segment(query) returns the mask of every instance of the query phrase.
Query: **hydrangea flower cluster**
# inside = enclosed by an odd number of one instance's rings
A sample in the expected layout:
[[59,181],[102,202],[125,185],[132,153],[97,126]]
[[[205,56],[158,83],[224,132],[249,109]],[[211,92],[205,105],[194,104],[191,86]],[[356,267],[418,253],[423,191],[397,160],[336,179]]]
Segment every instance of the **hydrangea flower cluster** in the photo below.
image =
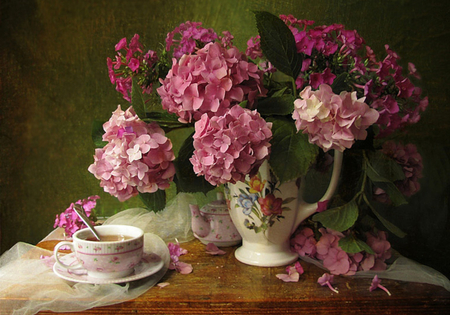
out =
[[[117,53],[114,61],[108,57],[107,62],[109,76],[111,83],[116,85],[116,90],[122,94],[124,99],[130,102],[131,98],[130,96],[133,77],[138,77],[140,85],[144,93],[151,94],[154,79],[153,68],[158,60],[158,57],[155,51],[149,50],[144,54],[142,45],[139,41],[139,35],[135,34],[127,46],[127,39],[123,38],[116,44],[115,49]],[[125,55],[120,51],[125,50]]]
[[[344,73],[349,73],[346,81],[351,82],[350,90],[357,91],[358,98],[365,97],[368,105],[378,111],[380,115],[376,124],[381,128],[378,137],[384,137],[406,125],[416,123],[420,118],[420,113],[425,110],[428,104],[428,97],[421,98],[422,90],[412,83],[412,79],[420,79],[413,63],[408,63],[408,73],[403,75],[403,68],[398,64],[399,56],[386,44],[386,56],[382,61],[378,60],[370,47],[366,45],[364,39],[354,30],[347,30],[340,24],[314,26],[314,21],[297,19],[291,15],[280,15],[280,19],[284,21],[294,35],[297,51],[304,58],[300,74],[296,79],[296,88],[301,90],[308,86],[315,90],[322,84],[332,85],[337,77]],[[248,40],[247,55],[257,58],[263,57],[259,41],[259,36]]]
[[[54,224],[54,228],[59,227],[64,228],[65,232],[65,236],[70,237],[77,231],[87,227],[84,223],[79,217],[74,208],[75,204],[81,205],[85,212],[87,217],[91,218],[95,215],[93,210],[95,209],[97,200],[101,197],[94,195],[71,204],[65,211],[58,215],[56,215],[55,223]],[[91,225],[95,225],[95,221],[91,221]]]
[[239,106],[234,106],[222,116],[214,116],[210,118],[207,114],[203,114],[200,120],[195,123],[195,133],[193,137],[194,154],[190,160],[194,168],[194,172],[199,175],[203,175],[207,181],[214,185],[224,184],[229,182],[233,183],[244,180],[245,176],[257,170],[269,153],[270,144],[269,141],[272,135],[271,128],[271,123],[267,123],[259,114],[258,112],[243,108]]
[[100,185],[105,191],[116,197],[122,202],[139,193],[152,193],[160,189],[167,189],[175,174],[175,168],[172,162],[175,158],[172,148],[172,143],[165,135],[164,131],[155,123],[148,124],[138,118],[131,106],[124,112],[119,105],[108,122],[103,125],[104,130],[103,141],[108,141],[104,147],[95,150],[94,163],[89,166],[88,170],[100,181]]
[[357,271],[378,270],[386,270],[386,260],[391,257],[391,248],[390,244],[387,240],[387,234],[383,231],[365,233],[366,239],[366,243],[371,247],[375,254],[371,254],[364,252],[352,254],[345,252],[339,245],[339,240],[345,237],[344,233],[339,232],[323,228],[318,229],[321,235],[317,241],[314,235],[314,231],[308,227],[300,227],[291,239],[291,249],[302,257],[307,256],[322,261],[324,267],[328,269],[332,275],[354,275]]
[[248,101],[250,109],[257,96],[262,96],[265,92],[263,85],[263,72],[254,64],[248,61],[246,55],[242,53],[235,47],[226,48],[217,42],[213,42],[198,50],[193,54],[185,54],[178,60],[174,58],[172,66],[164,80],[160,80],[162,86],[156,90],[161,97],[163,108],[169,112],[178,115],[181,122],[190,122],[199,120],[202,115],[206,112],[210,117],[223,115],[231,107],[244,101]]
[[[405,176],[404,180],[395,181],[394,183],[403,195],[409,197],[420,191],[420,184],[419,179],[423,177],[422,173],[423,167],[422,158],[415,145],[411,144],[403,145],[392,141],[383,142],[382,152],[387,156],[393,159],[401,166]],[[388,196],[383,189],[377,187],[374,192],[375,199],[381,202],[387,203],[391,202]]]
[[307,86],[300,94],[300,99],[295,100],[294,104],[295,109],[292,115],[298,130],[308,134],[310,143],[315,144],[322,148],[325,152],[331,149],[342,151],[346,149],[351,148],[355,140],[364,140],[367,135],[366,129],[371,125],[377,121],[379,115],[377,111],[371,108],[364,102],[364,98],[357,99],[356,92],[351,93],[344,91],[338,95],[334,94],[330,86],[326,84],[321,84],[318,90],[313,91],[311,86]]

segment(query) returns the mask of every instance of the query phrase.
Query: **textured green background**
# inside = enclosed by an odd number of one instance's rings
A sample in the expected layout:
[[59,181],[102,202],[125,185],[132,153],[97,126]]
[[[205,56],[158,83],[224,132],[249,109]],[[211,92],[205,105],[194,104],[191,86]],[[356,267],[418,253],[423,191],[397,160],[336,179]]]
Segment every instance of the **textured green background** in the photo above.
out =
[[97,180],[86,169],[92,163],[93,147],[90,134],[92,119],[107,120],[117,105],[125,102],[109,82],[105,57],[114,56],[114,46],[122,36],[129,39],[137,32],[148,49],[164,41],[166,33],[185,20],[202,21],[205,27],[213,27],[218,33],[228,29],[235,37],[235,44],[243,50],[248,38],[257,34],[251,10],[266,10],[276,14],[292,14],[298,18],[315,20],[319,24],[341,23],[359,32],[376,52],[384,52],[383,45],[387,43],[400,54],[404,62],[410,61],[416,64],[424,79],[424,86],[430,99],[429,109],[421,122],[409,130],[407,137],[414,136],[425,158],[426,176],[422,182],[422,193],[414,198],[409,206],[389,215],[410,234],[405,240],[392,239],[398,249],[409,256],[448,273],[449,246],[448,227],[449,166],[448,161],[450,124],[449,93],[449,1],[398,0],[386,1],[344,0],[286,0],[270,1],[242,0],[212,1],[203,0],[189,1],[162,0],[112,1],[3,0],[0,5],[1,25],[0,93],[1,97],[0,118],[0,191],[1,253],[19,241],[35,243],[52,230],[55,215],[65,210],[71,202],[95,194],[102,196],[98,208],[99,215],[105,215],[140,204],[138,199],[122,204],[102,191]]

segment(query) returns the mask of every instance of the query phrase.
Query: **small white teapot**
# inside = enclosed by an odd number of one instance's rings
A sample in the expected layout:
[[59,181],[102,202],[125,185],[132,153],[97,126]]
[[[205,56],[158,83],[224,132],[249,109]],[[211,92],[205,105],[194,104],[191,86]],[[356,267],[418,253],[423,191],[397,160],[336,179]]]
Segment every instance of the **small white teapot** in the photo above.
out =
[[198,205],[189,205],[192,216],[191,223],[192,228],[195,237],[199,239],[203,244],[214,243],[216,246],[221,247],[233,246],[240,243],[242,239],[231,219],[226,201],[225,201],[223,193],[219,192],[217,195],[217,200],[210,203],[199,209]]

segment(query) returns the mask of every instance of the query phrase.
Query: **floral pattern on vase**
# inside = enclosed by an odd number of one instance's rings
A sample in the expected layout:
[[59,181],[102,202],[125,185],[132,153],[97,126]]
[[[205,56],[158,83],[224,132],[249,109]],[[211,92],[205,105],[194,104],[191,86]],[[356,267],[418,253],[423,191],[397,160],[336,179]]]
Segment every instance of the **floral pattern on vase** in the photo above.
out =
[[243,223],[246,228],[252,230],[256,233],[264,232],[278,221],[285,219],[283,212],[291,210],[291,209],[285,205],[293,201],[296,197],[292,197],[283,199],[275,196],[274,191],[276,188],[276,183],[262,178],[260,171],[258,174],[245,181],[243,185],[239,189],[239,194],[232,197],[237,198],[236,208],[240,208],[243,214],[247,216]]

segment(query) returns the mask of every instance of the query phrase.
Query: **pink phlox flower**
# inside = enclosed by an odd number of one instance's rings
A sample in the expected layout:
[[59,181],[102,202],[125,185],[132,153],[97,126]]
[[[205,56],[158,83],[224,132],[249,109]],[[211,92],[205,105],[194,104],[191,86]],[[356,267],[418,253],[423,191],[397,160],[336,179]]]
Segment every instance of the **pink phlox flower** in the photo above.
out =
[[[74,203],[72,203],[65,211],[58,215],[56,215],[55,223],[53,228],[60,227],[65,229],[65,235],[70,238],[75,232],[83,228],[87,227],[77,214],[74,209]],[[78,200],[75,204],[82,206],[87,216],[89,217],[93,214],[93,210],[96,206],[96,202],[100,197],[96,195],[88,197],[87,199]],[[95,222],[91,221],[94,226]]]
[[379,279],[377,275],[375,275],[373,279],[370,287],[369,290],[371,292],[379,288],[386,292],[390,297],[391,295],[391,294],[388,290],[388,289],[384,287],[384,286],[380,284],[381,281]]
[[325,273],[320,277],[318,278],[317,283],[318,283],[322,286],[328,286],[328,288],[332,291],[336,293],[340,293],[339,292],[337,288],[332,286],[332,284],[334,280],[334,275],[331,275],[327,273]]
[[329,68],[327,68],[321,73],[315,73],[311,74],[310,79],[310,84],[312,88],[316,89],[322,84],[324,84],[331,85],[336,77],[337,76],[333,74]]
[[304,273],[304,270],[300,263],[300,262],[297,261],[294,266],[287,266],[286,269],[287,274],[277,274],[276,277],[281,280],[285,282],[298,282],[300,277],[300,275]]
[[418,73],[416,68],[414,64],[410,62],[408,64],[409,75],[410,75],[418,79],[421,79],[421,77],[419,73]]
[[219,185],[229,182],[234,183],[244,179],[247,174],[250,174],[259,167],[269,154],[272,124],[267,122],[260,116],[258,112],[243,108],[239,106],[233,106],[224,116],[216,116],[209,118],[207,114],[203,115],[200,120],[195,123],[195,132],[193,138],[194,153],[190,160],[196,174],[205,176],[205,179],[213,185]]
[[290,241],[292,250],[297,253],[302,257],[307,256],[314,257],[316,253],[316,244],[317,242],[314,237],[314,231],[310,228],[306,227],[302,227],[298,229]]
[[184,54],[188,54],[192,53],[197,49],[201,48],[208,43],[212,42],[218,38],[217,34],[215,33],[213,29],[209,29],[203,28],[201,22],[193,22],[187,21],[181,24],[172,31],[167,34],[166,39],[166,50],[169,51],[173,48],[173,56],[177,59],[181,58]]
[[171,270],[175,270],[180,273],[183,274],[187,274],[191,273],[193,269],[192,265],[179,261],[179,256],[187,254],[187,250],[181,248],[179,244],[174,244],[170,242],[168,244],[169,254],[170,252],[171,261],[169,265],[169,269]]
[[[115,49],[118,54],[114,57],[115,61],[108,57],[107,62],[108,72],[111,83],[116,85],[116,90],[122,94],[124,99],[131,102],[131,96],[132,78],[137,76],[143,93],[151,94],[153,90],[152,87],[155,80],[154,69],[154,65],[159,61],[158,57],[154,51],[150,50],[144,54],[143,51],[143,46],[139,40],[139,35],[135,33],[128,46],[126,38],[123,38],[116,44]],[[125,50],[125,56],[121,51]]]
[[226,253],[225,251],[221,250],[213,243],[208,243],[206,246],[206,251],[208,254],[215,255],[225,255]]

